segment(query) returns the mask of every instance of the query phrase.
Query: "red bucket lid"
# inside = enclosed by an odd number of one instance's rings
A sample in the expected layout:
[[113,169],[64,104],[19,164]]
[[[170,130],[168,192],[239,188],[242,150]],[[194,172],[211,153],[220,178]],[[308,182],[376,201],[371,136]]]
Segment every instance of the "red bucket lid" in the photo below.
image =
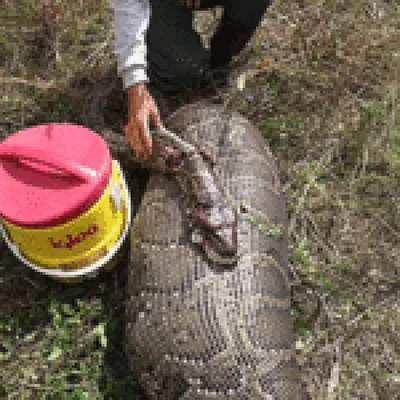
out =
[[112,160],[110,152],[104,140],[94,132],[84,127],[71,124],[52,124],[33,127],[16,133],[0,143],[0,216],[15,225],[24,227],[41,228],[54,226],[67,222],[89,210],[99,199],[108,185],[112,169]]

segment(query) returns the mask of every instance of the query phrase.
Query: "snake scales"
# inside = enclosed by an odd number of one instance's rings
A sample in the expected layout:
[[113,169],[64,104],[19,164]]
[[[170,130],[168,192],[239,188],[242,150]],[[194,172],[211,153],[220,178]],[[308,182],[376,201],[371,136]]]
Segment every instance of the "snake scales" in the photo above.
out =
[[[150,179],[132,228],[131,243],[131,256],[127,285],[126,330],[126,349],[131,368],[151,398],[160,400],[185,399],[197,400],[204,399],[290,400],[303,398],[294,355],[292,323],[290,317],[290,294],[288,280],[287,236],[285,232],[279,237],[273,237],[260,230],[244,211],[239,215],[238,232],[240,258],[236,265],[228,269],[213,265],[190,243],[185,196],[174,178],[155,173]],[[270,224],[287,226],[284,198],[281,193],[277,169],[272,155],[265,145],[258,131],[241,115],[226,111],[222,106],[199,101],[184,107],[172,115],[167,122],[168,127],[181,134],[183,138],[210,151],[217,161],[215,171],[227,192],[237,202],[244,202],[267,217]]]

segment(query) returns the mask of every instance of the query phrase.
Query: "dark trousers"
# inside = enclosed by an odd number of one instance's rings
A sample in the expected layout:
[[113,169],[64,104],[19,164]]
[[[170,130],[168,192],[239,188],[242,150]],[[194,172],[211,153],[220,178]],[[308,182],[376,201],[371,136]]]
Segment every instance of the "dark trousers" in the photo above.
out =
[[219,5],[224,6],[224,13],[220,25],[211,41],[211,52],[203,48],[199,35],[192,28],[192,10],[184,6],[177,0],[150,0],[151,6],[150,24],[147,33],[147,46],[148,74],[150,81],[150,87],[165,94],[177,94],[207,85],[212,76],[210,71],[224,66],[236,55],[241,51],[249,40],[260,22],[262,17],[272,0],[202,0],[202,10]]

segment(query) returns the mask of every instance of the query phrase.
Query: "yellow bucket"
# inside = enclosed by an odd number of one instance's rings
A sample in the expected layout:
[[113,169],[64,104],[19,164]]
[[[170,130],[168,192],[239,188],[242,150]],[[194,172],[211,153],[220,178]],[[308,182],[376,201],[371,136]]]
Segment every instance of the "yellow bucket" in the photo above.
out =
[[[0,217],[0,229],[9,247],[16,257],[28,266],[39,272],[56,279],[74,282],[84,277],[95,277],[101,268],[110,269],[128,234],[131,221],[131,205],[129,191],[119,164],[116,160],[111,160],[111,171],[107,175],[106,168],[96,168],[105,175],[98,178],[88,190],[81,185],[91,186],[88,182],[73,182],[72,194],[80,190],[84,190],[86,206],[89,198],[87,192],[92,199],[94,187],[101,195],[87,210],[62,223],[41,226],[37,227],[34,222],[30,221],[30,225],[12,222],[3,216]],[[15,150],[18,146],[4,146],[0,145],[0,160],[3,154],[3,167],[10,175],[14,174],[12,184],[27,184],[21,179],[15,179],[16,172],[6,163],[16,161],[10,159],[10,152],[14,157],[17,152],[19,158],[29,152],[26,147]],[[62,199],[65,182],[59,177],[52,176],[49,185],[53,194],[56,189],[55,199]],[[67,125],[69,132],[76,130],[75,134],[96,135],[84,128],[71,125]],[[68,170],[67,164],[50,157],[53,162],[46,161],[47,169],[62,165]],[[45,156],[37,157],[35,151],[35,157],[31,156],[28,161],[44,164]],[[67,207],[61,207],[54,212],[58,214],[72,215]],[[99,154],[109,156],[107,152],[100,146]],[[93,163],[89,168],[86,164],[81,170],[86,172],[90,167],[94,172]],[[41,178],[40,184],[46,187],[45,178]],[[29,187],[29,196],[34,197],[35,193]],[[44,190],[40,185],[36,185],[36,191]],[[102,160],[98,165],[102,166],[106,165],[106,161]],[[20,137],[26,136],[26,132],[19,132]],[[108,176],[108,184],[103,188],[105,180]],[[61,187],[53,185],[53,181],[58,182]],[[75,197],[70,203],[76,205]],[[87,149],[94,148],[93,142]],[[82,205],[74,210],[84,209]],[[103,140],[97,135],[96,141]],[[45,171],[47,180],[49,171]],[[35,171],[34,173],[43,173],[43,171]],[[58,171],[50,171],[57,175]],[[81,143],[85,140],[80,136]],[[78,194],[79,202],[82,195]],[[64,169],[60,174],[66,174]],[[74,186],[79,189],[73,191]]]

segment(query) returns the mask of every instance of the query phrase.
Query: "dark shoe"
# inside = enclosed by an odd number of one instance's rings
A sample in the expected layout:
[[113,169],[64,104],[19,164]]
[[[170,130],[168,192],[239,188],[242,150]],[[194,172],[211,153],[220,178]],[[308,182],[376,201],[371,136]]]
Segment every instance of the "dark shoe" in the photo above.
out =
[[211,69],[215,71],[228,69],[231,60],[243,50],[250,39],[255,29],[255,27],[251,29],[235,21],[233,21],[226,17],[223,17],[220,24],[211,40],[211,56],[210,61]]

